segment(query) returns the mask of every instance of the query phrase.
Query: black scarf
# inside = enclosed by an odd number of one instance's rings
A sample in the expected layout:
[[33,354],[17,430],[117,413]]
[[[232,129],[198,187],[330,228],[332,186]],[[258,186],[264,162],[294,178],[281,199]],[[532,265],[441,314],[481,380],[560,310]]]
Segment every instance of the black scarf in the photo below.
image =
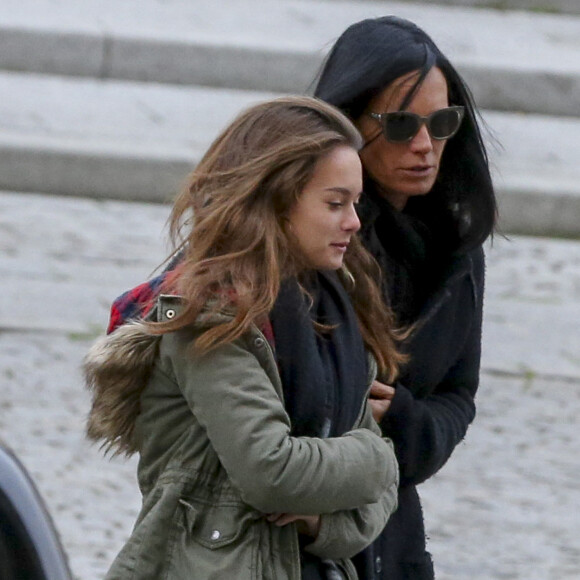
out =
[[[365,350],[355,313],[347,293],[334,272],[314,272],[301,282],[309,296],[302,292],[295,278],[284,281],[271,314],[277,358],[284,391],[286,409],[292,422],[292,434],[296,436],[324,437],[339,436],[354,427],[366,391],[367,369]],[[333,326],[332,330],[320,332],[314,328],[312,321]]]
[[[364,346],[353,307],[345,290],[334,272],[314,272],[300,282],[309,295],[302,291],[296,279],[287,279],[282,285],[271,315],[277,360],[283,386],[286,410],[290,416],[293,436],[326,437],[339,436],[353,428],[365,396],[368,371]],[[343,576],[332,561],[323,561],[301,549],[301,575],[304,580],[322,580]],[[314,329],[313,321],[334,327],[330,330],[321,332]],[[301,547],[311,542],[311,539],[301,538]]]
[[453,233],[448,212],[441,210],[435,200],[425,197],[411,198],[403,211],[396,210],[375,188],[368,180],[365,184],[365,193],[359,206],[359,214],[363,223],[361,234],[364,243],[378,261],[386,280],[385,297],[387,302],[396,313],[399,323],[406,325],[416,322],[425,301],[438,285],[445,265],[452,253]]

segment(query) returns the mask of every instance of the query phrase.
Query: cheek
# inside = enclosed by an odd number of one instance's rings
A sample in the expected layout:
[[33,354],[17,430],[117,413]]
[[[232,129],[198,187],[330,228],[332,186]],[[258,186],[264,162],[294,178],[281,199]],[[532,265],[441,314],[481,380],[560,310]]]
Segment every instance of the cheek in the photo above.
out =
[[361,152],[360,156],[364,167],[372,176],[379,177],[379,176],[389,174],[391,168],[398,157],[397,152],[392,150],[393,148],[389,146],[390,144],[383,140],[372,144],[365,150]]
[[305,251],[312,247],[315,237],[312,233],[317,231],[319,224],[312,220],[312,215],[309,215],[307,211],[299,211],[290,216],[289,223],[289,231],[300,248]]
[[445,148],[447,141],[434,141],[434,147],[433,147],[435,154],[436,155],[438,164],[440,164],[441,158]]

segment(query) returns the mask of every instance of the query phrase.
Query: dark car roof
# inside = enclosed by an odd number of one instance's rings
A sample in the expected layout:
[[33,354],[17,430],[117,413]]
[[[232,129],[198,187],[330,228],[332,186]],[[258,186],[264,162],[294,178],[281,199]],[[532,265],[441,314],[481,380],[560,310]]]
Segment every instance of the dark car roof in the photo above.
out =
[[7,447],[0,442],[0,560],[3,580],[20,580],[24,578],[32,580],[71,580],[72,578],[65,554],[50,515],[34,483],[21,463]]

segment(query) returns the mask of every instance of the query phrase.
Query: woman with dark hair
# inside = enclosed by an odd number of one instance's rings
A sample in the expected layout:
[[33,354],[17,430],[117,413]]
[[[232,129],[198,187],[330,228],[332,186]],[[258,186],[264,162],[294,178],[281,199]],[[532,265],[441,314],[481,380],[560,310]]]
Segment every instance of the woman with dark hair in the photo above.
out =
[[86,377],[94,397],[88,423],[88,436],[113,451],[139,455],[138,479],[144,502],[133,532],[108,573],[107,579],[278,579],[285,578],[357,580],[351,557],[377,537],[395,506],[398,471],[391,442],[382,437],[366,398],[377,370],[394,380],[401,360],[391,312],[384,307],[376,280],[380,274],[377,265],[356,237],[361,223],[354,209],[362,190],[362,167],[357,151],[362,143],[359,132],[338,110],[321,101],[305,97],[289,97],[263,103],[245,111],[214,141],[174,203],[169,225],[178,259],[157,283],[129,293],[117,303],[111,332],[95,344],[85,360]]
[[334,44],[321,73],[314,95],[341,109],[360,130],[366,142],[359,153],[365,173],[363,198],[359,207],[363,242],[380,264],[384,277],[384,295],[401,324],[414,328],[403,349],[410,355],[396,382],[375,382],[371,391],[373,414],[385,436],[392,438],[400,467],[399,507],[376,542],[355,559],[361,579],[418,580],[434,578],[433,563],[426,549],[423,516],[416,486],[436,473],[446,463],[457,444],[462,440],[475,415],[474,400],[479,380],[484,269],[483,243],[493,232],[497,214],[494,190],[472,96],[457,71],[425,32],[407,20],[391,16],[361,21],[348,28]]

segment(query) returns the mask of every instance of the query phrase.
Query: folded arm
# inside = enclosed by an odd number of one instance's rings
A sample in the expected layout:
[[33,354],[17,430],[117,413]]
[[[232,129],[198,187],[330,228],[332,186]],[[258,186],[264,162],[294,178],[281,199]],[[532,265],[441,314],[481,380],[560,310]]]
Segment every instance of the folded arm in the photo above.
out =
[[273,381],[259,362],[265,355],[258,350],[267,347],[248,337],[218,348],[205,355],[193,358],[189,349],[193,337],[181,332],[162,337],[166,344],[172,343],[170,350],[172,371],[195,417],[206,430],[209,439],[228,475],[247,503],[262,512],[318,514],[352,509],[379,501],[382,495],[397,479],[396,464],[391,444],[367,428],[354,429],[341,437],[325,439],[291,437],[290,421]]

